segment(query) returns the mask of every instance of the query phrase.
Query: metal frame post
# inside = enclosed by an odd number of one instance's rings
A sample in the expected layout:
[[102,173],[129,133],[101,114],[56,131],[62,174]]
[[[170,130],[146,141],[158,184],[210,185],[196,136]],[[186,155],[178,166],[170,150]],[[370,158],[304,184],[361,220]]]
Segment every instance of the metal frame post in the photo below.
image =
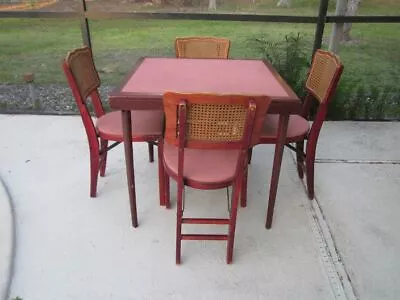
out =
[[319,13],[318,15],[316,28],[312,56],[313,57],[317,49],[321,48],[324,29],[326,21],[327,12],[329,0],[320,0]]
[[86,2],[85,0],[82,0],[81,11],[80,15],[81,31],[83,43],[90,48],[92,47],[89,24],[88,20],[86,16],[87,9]]

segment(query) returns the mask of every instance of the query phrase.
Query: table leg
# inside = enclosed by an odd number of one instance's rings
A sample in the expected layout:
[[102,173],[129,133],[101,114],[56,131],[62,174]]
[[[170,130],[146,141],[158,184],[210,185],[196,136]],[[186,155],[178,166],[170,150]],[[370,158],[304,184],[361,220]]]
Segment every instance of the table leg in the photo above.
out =
[[286,139],[286,134],[288,125],[289,115],[285,114],[281,114],[279,118],[279,123],[277,135],[277,142],[275,148],[273,167],[272,171],[270,187],[269,199],[267,213],[266,224],[266,228],[269,229],[271,228],[273,216],[275,202],[277,191],[280,173],[281,165],[283,154],[284,147]]
[[160,202],[160,206],[164,206],[166,205],[165,200],[165,172],[163,164],[163,141],[160,137],[160,139],[158,142],[158,166],[159,186],[159,192]]
[[130,206],[132,223],[133,227],[138,227],[137,215],[136,200],[135,187],[134,170],[133,151],[132,142],[131,135],[132,137],[131,122],[131,111],[122,110],[122,119],[123,131],[124,143],[125,157],[127,178]]

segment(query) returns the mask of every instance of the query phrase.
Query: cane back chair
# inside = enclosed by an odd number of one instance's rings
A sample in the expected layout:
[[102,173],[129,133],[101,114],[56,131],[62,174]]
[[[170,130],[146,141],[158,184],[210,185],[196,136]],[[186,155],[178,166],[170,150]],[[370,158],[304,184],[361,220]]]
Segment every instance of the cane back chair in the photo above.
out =
[[227,59],[229,55],[230,44],[230,40],[225,38],[205,37],[183,37],[179,38],[176,38],[175,42],[176,58],[193,58],[197,59],[206,58],[223,59]]
[[[265,96],[251,96],[200,94],[183,94],[171,92],[167,92],[164,96],[163,102],[166,119],[166,125],[164,139],[164,158],[165,176],[164,180],[165,200],[168,206],[169,200],[169,176],[177,182],[178,191],[177,200],[176,255],[176,263],[181,264],[181,240],[227,240],[227,264],[232,262],[234,239],[237,211],[244,167],[247,165],[247,153],[249,145],[253,145],[258,141],[264,117],[271,100]],[[183,217],[183,195],[185,186],[205,190],[218,189],[233,186],[231,204],[230,217],[225,219],[199,218],[189,218]],[[228,234],[182,234],[182,224],[215,224],[229,226]]]
[[[90,157],[90,197],[96,197],[97,189],[98,173],[101,177],[105,175],[107,156],[107,152],[123,141],[123,135],[121,113],[117,111],[105,113],[98,90],[100,86],[100,79],[96,70],[91,50],[88,46],[74,50],[68,53],[62,64],[63,69],[73,94],[83,122],[89,143]],[[163,111],[136,111],[131,112],[132,120],[132,142],[149,142],[149,149],[150,161],[153,161],[153,145],[157,143],[162,136],[163,120]],[[95,115],[97,119],[94,124],[88,108],[88,101],[90,97]],[[112,145],[108,146],[108,141],[115,141]]]
[[[290,115],[287,131],[286,144],[288,148],[296,152],[297,168],[299,177],[303,179],[305,172],[307,184],[307,193],[310,200],[314,199],[314,167],[316,148],[320,131],[327,114],[329,104],[332,100],[337,86],[343,70],[343,65],[338,57],[330,52],[319,49],[315,52],[305,85],[307,93],[304,101],[301,115]],[[279,115],[267,114],[264,122],[259,144],[267,144],[276,143],[276,139],[279,121]],[[317,101],[319,105],[311,127],[310,127],[308,118],[313,101]],[[272,223],[274,203],[269,203],[267,213],[266,227],[270,228]],[[306,141],[306,151],[304,151],[304,142]],[[295,142],[295,146],[290,144]],[[241,206],[245,206],[244,202]]]

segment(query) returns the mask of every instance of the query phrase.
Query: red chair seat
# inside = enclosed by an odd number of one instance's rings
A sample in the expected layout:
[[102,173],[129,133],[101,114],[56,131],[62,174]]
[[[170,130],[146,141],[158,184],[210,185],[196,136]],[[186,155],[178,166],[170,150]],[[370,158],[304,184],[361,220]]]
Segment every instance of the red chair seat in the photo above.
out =
[[[162,135],[163,125],[163,111],[154,111],[140,110],[140,111],[131,111],[132,127],[132,141],[153,141]],[[121,112],[117,111],[107,113],[96,120],[96,127],[101,138],[114,141],[123,141],[123,133],[121,116]]]
[[[185,148],[184,165],[183,177],[185,181],[185,185],[200,189],[203,187],[207,189],[214,189],[225,187],[231,185],[236,173],[236,167],[240,153],[240,150],[207,150],[201,149]],[[178,175],[178,147],[165,143],[164,144],[164,163],[170,176],[176,179]]]
[[[298,141],[302,141],[308,133],[310,127],[308,121],[302,117],[298,115],[290,115],[289,120],[287,132],[287,137],[286,142],[289,143]],[[276,142],[277,133],[279,122],[279,115],[273,114],[267,114],[266,118],[265,118],[260,139],[260,143],[272,143]]]

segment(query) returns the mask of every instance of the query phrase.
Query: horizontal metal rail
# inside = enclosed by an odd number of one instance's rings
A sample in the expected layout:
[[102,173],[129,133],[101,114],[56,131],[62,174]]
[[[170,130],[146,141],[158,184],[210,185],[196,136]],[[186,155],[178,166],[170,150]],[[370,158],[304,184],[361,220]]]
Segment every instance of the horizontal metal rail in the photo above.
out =
[[298,23],[315,23],[317,18],[316,16],[296,16],[274,15],[250,14],[217,13],[193,13],[171,12],[105,12],[87,11],[87,17],[95,19],[112,18],[117,18],[124,19],[128,18],[141,19],[162,19],[185,20],[201,20],[224,21],[239,21],[262,22],[275,22]]
[[[299,16],[277,15],[247,14],[219,13],[193,13],[171,12],[110,12],[90,11],[85,12],[86,17],[93,20],[110,19],[152,19],[195,20],[231,21],[260,22],[273,22],[292,23],[307,23],[314,24],[318,21],[318,16]],[[0,11],[0,18],[57,18],[76,19],[80,18],[80,11],[72,12],[55,12],[33,11]],[[400,23],[400,16],[325,16],[325,23]]]
[[326,16],[326,23],[400,23],[400,16]]
[[0,11],[0,18],[55,18],[76,19],[80,18],[78,10],[77,12],[53,12],[33,11]]

